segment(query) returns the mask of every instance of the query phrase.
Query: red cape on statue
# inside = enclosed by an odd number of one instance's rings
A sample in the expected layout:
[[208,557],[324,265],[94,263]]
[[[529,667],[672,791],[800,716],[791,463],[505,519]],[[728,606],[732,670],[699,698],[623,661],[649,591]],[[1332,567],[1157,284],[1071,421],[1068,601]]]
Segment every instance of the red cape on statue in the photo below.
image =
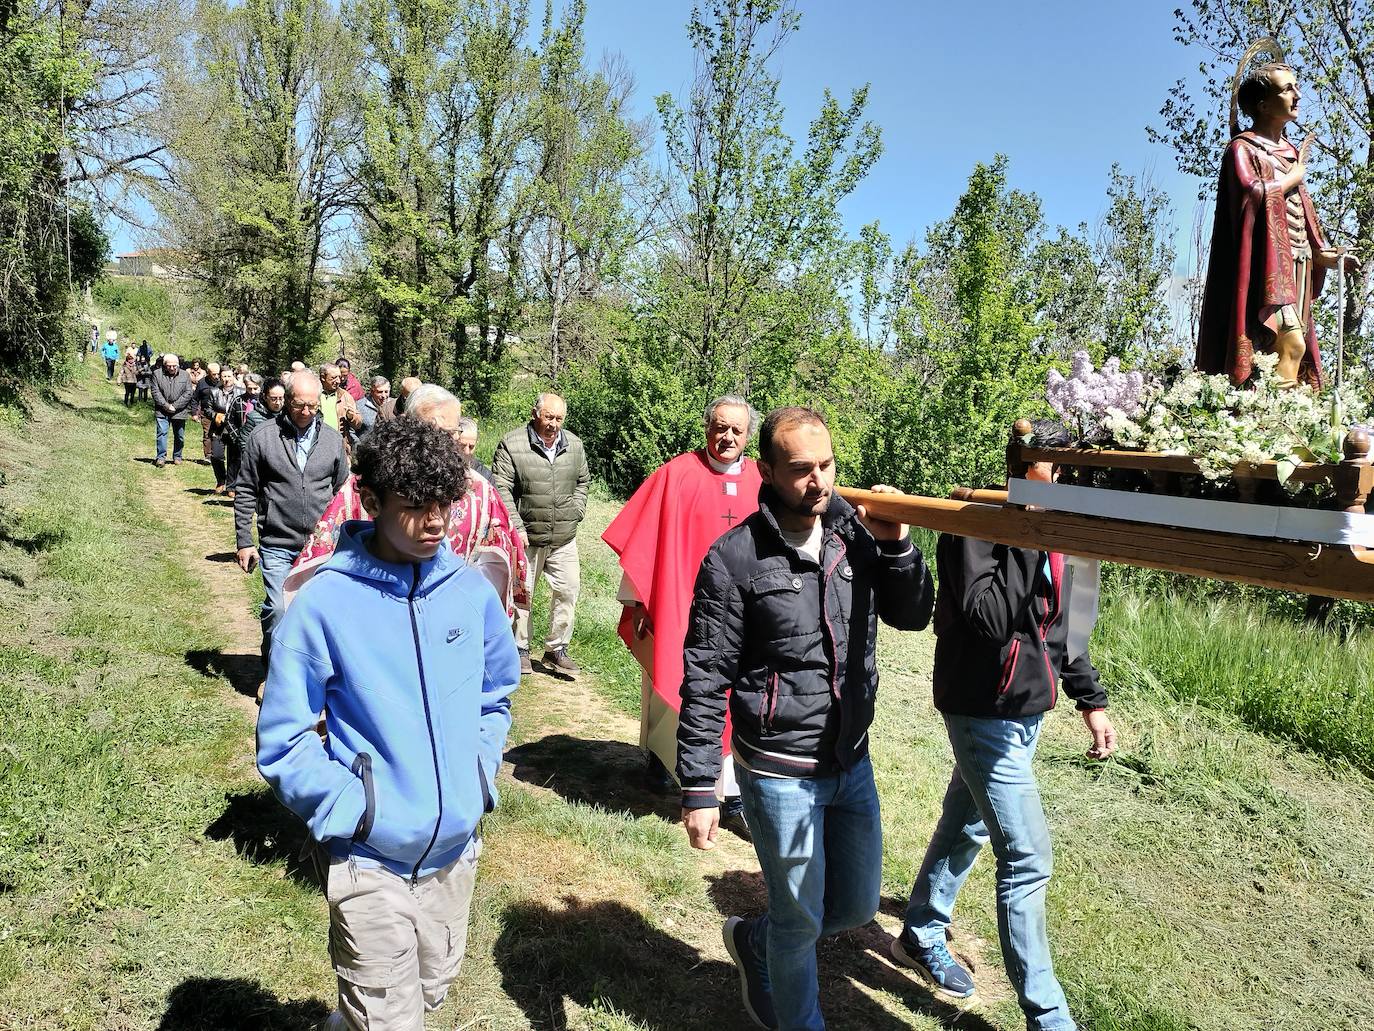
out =
[[[1271,352],[1277,333],[1279,308],[1299,300],[1284,195],[1258,136],[1246,131],[1231,141],[1223,157],[1218,183],[1218,194],[1196,348],[1196,369],[1209,374],[1226,373],[1237,386],[1250,378],[1254,351]],[[1306,327],[1307,350],[1300,363],[1299,379],[1318,387],[1322,380],[1321,358],[1311,313],[1313,300],[1322,291],[1325,269],[1311,262],[1311,285],[1300,317]],[[1304,185],[1298,187],[1312,250],[1323,251],[1327,246],[1313,203]],[[1283,143],[1288,155],[1296,160],[1297,154],[1291,143]]]
[[[746,458],[738,476],[715,473],[703,449],[678,456],[657,469],[638,489],[603,534],[603,540],[618,554],[621,567],[648,611],[653,631],[653,689],[674,711],[680,708],[680,687],[683,676],[683,648],[696,576],[708,549],[725,532],[756,511],[761,480],[755,461]],[[635,651],[628,609],[621,619],[620,636]]]

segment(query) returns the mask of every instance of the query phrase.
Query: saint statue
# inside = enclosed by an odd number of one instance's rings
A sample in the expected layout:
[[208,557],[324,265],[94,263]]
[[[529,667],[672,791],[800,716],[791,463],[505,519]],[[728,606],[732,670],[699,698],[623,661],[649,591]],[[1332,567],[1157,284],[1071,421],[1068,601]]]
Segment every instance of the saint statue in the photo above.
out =
[[[1285,63],[1282,50],[1271,38],[1254,43],[1242,57],[1233,82],[1230,122],[1231,140],[1223,156],[1218,183],[1217,202],[1196,353],[1196,368],[1207,373],[1226,373],[1236,385],[1250,378],[1254,352],[1278,354],[1276,374],[1284,382],[1321,385],[1321,361],[1312,318],[1313,299],[1320,293],[1326,272],[1344,258],[1347,273],[1359,269],[1358,259],[1329,247],[1304,181],[1313,135],[1296,147],[1285,137],[1286,125],[1299,117],[1300,92],[1294,69]],[[1249,130],[1241,131],[1238,110],[1252,121]],[[1255,61],[1263,53],[1268,60]]]

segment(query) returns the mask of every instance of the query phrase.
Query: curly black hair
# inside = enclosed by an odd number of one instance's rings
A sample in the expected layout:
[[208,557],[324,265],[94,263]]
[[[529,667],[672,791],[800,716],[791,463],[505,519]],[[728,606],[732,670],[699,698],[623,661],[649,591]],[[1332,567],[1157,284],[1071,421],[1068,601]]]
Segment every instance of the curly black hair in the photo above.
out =
[[466,466],[450,434],[442,428],[407,415],[400,415],[393,419],[377,422],[359,446],[354,464],[361,484],[381,498],[395,493],[413,504],[450,504],[463,496],[469,487]]

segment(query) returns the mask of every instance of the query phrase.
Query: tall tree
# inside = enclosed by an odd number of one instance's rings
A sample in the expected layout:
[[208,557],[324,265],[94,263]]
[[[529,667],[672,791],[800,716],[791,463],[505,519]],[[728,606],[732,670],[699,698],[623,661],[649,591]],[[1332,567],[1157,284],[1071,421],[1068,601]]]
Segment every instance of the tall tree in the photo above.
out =
[[722,386],[779,387],[807,344],[833,329],[838,288],[831,259],[844,240],[837,205],[855,189],[882,152],[879,129],[864,119],[868,88],[857,89],[844,105],[827,90],[800,156],[784,130],[773,61],[800,22],[794,5],[783,0],[715,0],[694,9],[687,31],[697,54],[697,75],[682,106],[667,94],[659,98],[670,184],[666,230],[651,253],[645,292],[648,319],[665,345],[686,355],[686,378],[705,393]]
[[611,62],[594,72],[585,67],[583,29],[586,0],[576,0],[565,9],[560,23],[554,24],[552,0],[547,0],[540,53],[541,73],[537,98],[535,199],[537,208],[530,234],[527,260],[531,317],[526,342],[538,349],[535,370],[556,380],[567,364],[587,360],[597,340],[603,288],[618,275],[628,252],[646,225],[631,209],[630,195],[637,184],[638,162],[644,151],[645,127],[632,122],[624,115],[634,81],[625,65]]
[[362,144],[358,175],[357,208],[367,259],[358,279],[358,296],[378,332],[380,367],[394,374],[422,370],[435,381],[444,375],[443,345],[448,326],[462,306],[444,271],[457,259],[458,244],[449,234],[438,212],[453,182],[441,174],[442,151],[453,152],[467,112],[445,107],[451,78],[459,73],[455,55],[464,8],[463,2],[393,3],[383,0],[357,0],[347,15],[363,51]]
[[991,165],[977,164],[952,216],[929,229],[915,287],[924,295],[919,333],[930,367],[913,366],[897,379],[873,421],[864,454],[866,475],[937,493],[961,484],[978,486],[1001,478],[1002,449],[1014,419],[1035,412],[1047,362],[1036,345],[1043,331],[1036,305],[1038,269],[1035,254],[1045,231],[1038,197],[1008,187],[1006,158],[999,156]]
[[1109,206],[1098,232],[1097,257],[1104,289],[1102,339],[1106,355],[1120,357],[1128,364],[1137,364],[1147,354],[1168,344],[1172,323],[1167,294],[1175,256],[1172,237],[1173,212],[1167,197],[1147,175],[1139,178],[1127,175],[1116,165],[1112,166],[1108,188]]
[[231,6],[223,0],[201,0],[189,68],[176,80],[175,109],[169,120],[174,169],[158,203],[170,243],[181,252],[186,270],[203,282],[221,318],[216,333],[224,345],[271,367],[309,355],[321,344],[324,330],[341,299],[326,275],[332,260],[331,240],[339,231],[350,200],[350,184],[343,158],[349,114],[351,47],[327,0],[244,0]]
[[49,381],[61,375],[85,330],[68,325],[72,287],[98,276],[108,246],[92,213],[75,199],[71,180],[71,108],[86,102],[96,80],[80,48],[80,39],[56,9],[26,0],[0,3],[0,376]]

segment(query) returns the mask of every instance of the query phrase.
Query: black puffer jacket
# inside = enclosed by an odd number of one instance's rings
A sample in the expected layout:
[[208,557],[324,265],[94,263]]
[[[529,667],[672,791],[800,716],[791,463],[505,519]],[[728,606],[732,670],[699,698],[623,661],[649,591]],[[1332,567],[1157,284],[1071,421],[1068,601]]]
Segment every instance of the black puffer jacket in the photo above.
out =
[[878,543],[862,525],[852,507],[835,494],[824,517],[820,567],[783,540],[775,516],[777,497],[767,485],[760,490],[760,510],[720,538],[709,551],[698,574],[684,650],[685,669],[678,739],[678,770],[686,808],[715,806],[714,786],[721,769],[721,740],[728,692],[735,760],[753,771],[797,777],[825,776],[849,767],[866,754],[877,686],[875,647],[878,618],[899,629],[918,630],[928,624],[933,602],[932,579],[921,554],[908,540]]
[[1043,569],[1049,559],[1045,552],[941,534],[936,551],[940,587],[933,618],[937,637],[933,678],[935,706],[942,712],[975,717],[1018,718],[1039,714],[1055,707],[1059,681],[1081,710],[1106,708],[1107,698],[1086,652],[1066,662],[1067,618],[1070,591],[1057,561],[1048,577]]

